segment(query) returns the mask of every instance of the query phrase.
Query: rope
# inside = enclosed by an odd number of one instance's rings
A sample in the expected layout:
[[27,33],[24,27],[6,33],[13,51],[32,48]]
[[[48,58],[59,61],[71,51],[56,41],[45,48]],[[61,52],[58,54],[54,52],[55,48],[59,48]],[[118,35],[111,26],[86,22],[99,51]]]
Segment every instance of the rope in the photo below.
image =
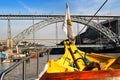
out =
[[[77,50],[76,49],[74,53],[80,53],[78,54],[82,57],[80,58],[79,59],[82,59],[84,61],[85,65],[89,65],[90,63],[90,62],[86,57],[86,53],[85,53],[83,58],[82,54],[79,54],[81,53]],[[78,59],[77,59],[77,60],[78,60]]]
[[109,0],[106,0],[96,12],[93,16],[87,23],[88,24],[85,24],[85,25],[79,32],[76,36],[78,36],[81,32],[82,31],[85,29],[86,25],[88,25],[89,23],[96,15],[102,8],[107,2]]

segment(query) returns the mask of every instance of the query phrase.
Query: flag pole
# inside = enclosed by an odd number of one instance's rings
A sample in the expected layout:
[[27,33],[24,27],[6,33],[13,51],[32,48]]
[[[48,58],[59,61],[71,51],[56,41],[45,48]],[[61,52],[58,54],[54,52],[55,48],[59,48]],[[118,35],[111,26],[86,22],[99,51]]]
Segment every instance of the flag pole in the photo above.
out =
[[72,21],[71,20],[69,8],[68,3],[66,3],[66,9],[65,18],[63,23],[63,27],[62,28],[64,32],[65,30],[65,34],[66,33],[68,38],[70,42],[74,44],[75,43],[75,39],[73,31],[72,27],[73,29],[72,25]]

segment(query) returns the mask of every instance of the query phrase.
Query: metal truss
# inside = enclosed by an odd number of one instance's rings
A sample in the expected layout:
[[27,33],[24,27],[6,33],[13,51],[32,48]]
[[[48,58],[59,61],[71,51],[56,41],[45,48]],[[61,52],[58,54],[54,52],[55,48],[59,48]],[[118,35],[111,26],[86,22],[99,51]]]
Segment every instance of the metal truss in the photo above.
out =
[[[64,15],[0,15],[0,20],[9,20],[7,19],[14,20],[34,20],[32,19],[37,20],[45,20],[47,18],[62,17],[66,16]],[[120,20],[120,16],[102,16],[96,15],[98,16],[88,15],[71,15],[71,17],[83,18],[90,19],[93,17],[94,17],[93,20],[106,20],[111,19]]]
[[33,25],[32,25],[28,28],[23,31],[19,34],[13,38],[14,43],[17,44],[26,37],[30,34],[34,32],[32,31],[37,31],[46,26],[54,23],[63,21],[63,18],[59,17],[60,18],[48,18]]
[[[57,22],[63,22],[64,18],[62,15],[61,17],[57,17],[49,18],[49,17],[44,20],[39,22],[35,24],[30,26],[30,27],[26,29],[22,32],[13,38],[14,43],[17,44],[26,37],[30,34],[34,32],[32,31],[37,31],[46,26]],[[117,35],[109,29],[100,24],[97,23],[93,21],[90,21],[88,25],[86,26],[89,26],[94,29],[100,32],[107,37],[112,41],[116,43],[117,44],[119,44],[119,39]],[[73,20],[71,21],[83,24],[87,25],[85,24],[87,24],[89,20],[84,18],[80,18],[75,16],[70,18]]]
[[[87,24],[87,26],[89,26],[91,28],[98,31],[104,35],[109,38],[108,39],[109,39],[117,44],[119,44],[120,41],[118,35],[112,31],[108,28],[102,25],[97,23],[96,22],[92,21],[89,22],[89,20],[83,18],[76,18],[76,17],[72,18],[73,21],[78,22],[78,23],[85,24],[86,25]],[[89,23],[88,22],[89,22]],[[88,24],[87,23],[88,23]]]

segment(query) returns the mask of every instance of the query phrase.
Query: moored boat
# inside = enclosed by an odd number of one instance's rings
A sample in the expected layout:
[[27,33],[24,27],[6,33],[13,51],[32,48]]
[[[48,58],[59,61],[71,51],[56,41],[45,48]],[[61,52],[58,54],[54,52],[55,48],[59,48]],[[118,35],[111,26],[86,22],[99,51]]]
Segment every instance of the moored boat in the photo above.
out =
[[46,67],[45,67],[46,69],[39,75],[39,79],[42,80],[75,80],[73,79],[78,80],[94,80],[92,79],[102,80],[106,79],[113,80],[120,79],[120,57],[117,58],[112,56],[108,56],[100,54],[90,53],[86,53],[77,49],[77,48],[73,43],[72,45],[69,41],[65,41],[64,43],[65,47],[65,52],[63,56],[62,56],[57,60],[56,61],[52,60],[51,60],[46,63]]
[[45,73],[44,76],[39,80],[120,80],[120,70],[103,70],[99,71],[89,71],[75,72],[68,72],[54,73]]
[[72,25],[70,17],[69,8],[67,4],[66,6],[66,12],[64,24],[63,28],[66,33],[69,40],[68,41],[64,41],[64,46],[65,52],[60,58],[55,61],[52,59],[47,62],[44,69],[40,74],[38,79],[41,80],[119,80],[120,78],[120,57],[109,56],[101,54],[91,53],[87,53],[80,50],[76,47],[74,43],[75,39],[73,34]]

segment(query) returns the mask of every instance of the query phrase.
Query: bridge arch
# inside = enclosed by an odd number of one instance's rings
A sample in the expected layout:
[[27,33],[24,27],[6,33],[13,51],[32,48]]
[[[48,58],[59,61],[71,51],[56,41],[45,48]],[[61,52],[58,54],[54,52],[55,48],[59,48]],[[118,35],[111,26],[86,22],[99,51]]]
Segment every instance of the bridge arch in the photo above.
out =
[[[23,31],[13,38],[14,43],[17,44],[26,37],[30,34],[33,33],[33,28],[34,26],[34,31],[37,31],[42,28],[48,25],[58,22],[63,22],[64,21],[64,17],[56,17],[54,18],[47,18],[46,20],[42,21],[39,22],[33,25],[32,25],[28,28]],[[100,32],[111,40],[117,44],[119,43],[119,40],[117,35],[109,29],[100,24],[96,23],[97,22],[90,21],[88,25],[86,26],[89,26],[94,29]],[[87,25],[85,24],[87,24],[89,20],[83,18],[71,17],[72,21],[75,22],[83,24]]]

